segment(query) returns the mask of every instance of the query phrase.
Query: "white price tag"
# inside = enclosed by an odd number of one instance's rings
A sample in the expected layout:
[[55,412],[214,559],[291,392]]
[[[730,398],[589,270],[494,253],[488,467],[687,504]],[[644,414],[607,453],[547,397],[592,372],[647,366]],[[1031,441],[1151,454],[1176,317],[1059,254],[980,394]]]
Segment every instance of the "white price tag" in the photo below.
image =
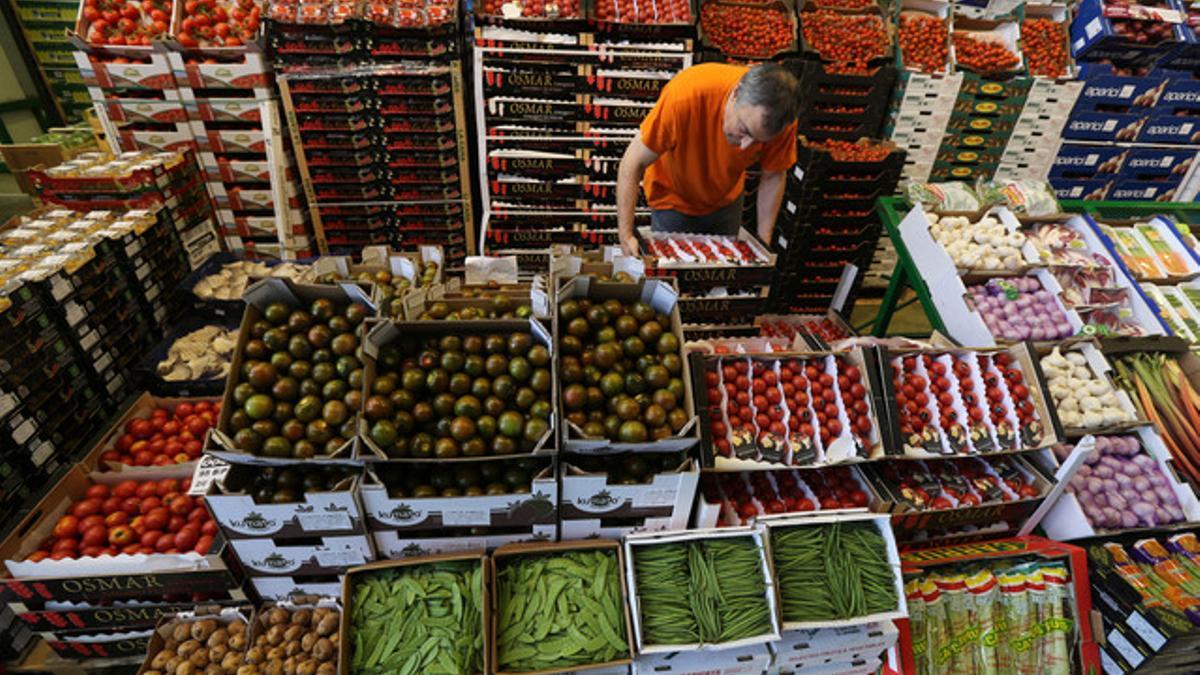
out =
[[198,464],[193,474],[192,481],[188,494],[192,496],[204,496],[213,484],[223,479],[232,468],[232,464],[212,455],[204,455]]
[[342,512],[338,513],[303,513],[296,516],[301,529],[311,532],[324,531],[339,531],[350,530],[352,526],[351,518],[347,513]]
[[315,557],[319,565],[323,567],[345,567],[365,564],[366,560],[362,552],[357,549],[352,550],[324,551],[316,552]]
[[474,509],[472,510],[462,510],[444,511],[442,515],[443,526],[485,526],[490,524],[491,516],[490,511],[485,509]]

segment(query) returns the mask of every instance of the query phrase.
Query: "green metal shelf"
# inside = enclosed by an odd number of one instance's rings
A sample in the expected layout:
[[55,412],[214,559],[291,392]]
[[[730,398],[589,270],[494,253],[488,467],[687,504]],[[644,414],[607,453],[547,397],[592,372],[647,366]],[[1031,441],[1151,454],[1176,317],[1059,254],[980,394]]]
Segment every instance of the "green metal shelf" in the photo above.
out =
[[[860,332],[880,337],[887,335],[888,328],[897,310],[914,302],[919,302],[933,330],[946,333],[945,325],[934,304],[928,287],[920,275],[899,234],[898,225],[910,208],[908,201],[898,197],[882,197],[877,200],[876,209],[896,252],[896,266],[892,272],[879,309],[873,321],[856,327]],[[1178,222],[1185,223],[1191,228],[1200,229],[1200,203],[1061,200],[1060,204],[1064,211],[1074,213],[1087,213],[1101,220],[1146,219],[1159,214]],[[901,299],[906,289],[911,289],[915,297],[901,303]]]

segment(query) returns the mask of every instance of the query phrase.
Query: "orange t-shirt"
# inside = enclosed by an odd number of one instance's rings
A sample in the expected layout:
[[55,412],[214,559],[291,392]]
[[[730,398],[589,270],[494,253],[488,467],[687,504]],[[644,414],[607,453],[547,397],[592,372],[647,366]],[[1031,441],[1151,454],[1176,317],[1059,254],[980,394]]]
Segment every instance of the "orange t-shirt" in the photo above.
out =
[[764,171],[785,171],[796,162],[796,122],[768,143],[755,143],[745,150],[729,143],[722,130],[724,107],[727,97],[748,68],[740,66],[711,63],[693,66],[678,73],[662,90],[657,103],[640,126],[642,142],[660,157],[646,169],[643,184],[649,206],[657,210],[675,210],[688,215],[710,214],[731,203],[743,190],[745,169],[758,162]]

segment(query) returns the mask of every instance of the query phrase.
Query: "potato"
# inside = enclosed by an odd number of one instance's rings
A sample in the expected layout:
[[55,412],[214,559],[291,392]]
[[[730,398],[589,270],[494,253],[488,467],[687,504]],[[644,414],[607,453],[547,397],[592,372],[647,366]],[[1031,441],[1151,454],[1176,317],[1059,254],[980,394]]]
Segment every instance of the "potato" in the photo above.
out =
[[220,664],[223,669],[231,673],[239,670],[244,655],[238,652],[230,651],[223,656]]
[[210,661],[208,650],[203,648],[199,648],[190,656],[189,660],[196,669],[198,671],[203,671]]
[[316,675],[336,675],[337,669],[336,664],[332,662],[325,662],[318,667]]
[[268,663],[276,661],[282,662],[285,657],[285,654],[282,646],[277,646],[269,649],[266,653],[265,657]]
[[243,665],[237,668],[236,675],[257,675],[257,668],[252,665]]
[[271,610],[268,614],[268,623],[273,626],[288,622],[289,618],[289,614],[287,610],[282,608],[276,607]]
[[317,667],[315,661],[309,661],[299,664],[296,671],[297,675],[315,675],[317,671]]
[[305,608],[296,610],[292,615],[291,620],[293,624],[301,626],[308,626],[312,618],[312,610]]
[[285,627],[281,624],[271,626],[267,633],[267,643],[273,647],[283,643],[285,632]]
[[310,652],[319,638],[315,633],[309,632],[304,634],[301,640],[301,649],[305,652]]
[[203,675],[225,675],[225,671],[219,664],[215,663],[211,663],[206,666],[203,672]]
[[206,619],[192,623],[190,633],[192,638],[200,642],[206,641],[210,635],[214,633],[218,627],[217,621],[211,619]]
[[163,651],[170,651],[174,652],[178,647],[179,641],[172,638],[169,638],[164,641]]
[[165,675],[162,671],[158,670],[148,670],[143,673],[143,675]]
[[258,646],[256,646],[249,649],[246,654],[246,660],[249,664],[254,665],[262,664],[265,659],[265,650]]
[[198,640],[192,639],[181,644],[177,651],[178,656],[184,659],[189,659],[195,651],[201,648],[201,644]]
[[312,652],[313,657],[319,661],[327,661],[335,656],[336,652],[331,642],[327,638],[322,638],[317,641],[313,647]]
[[206,646],[210,649],[214,647],[220,646],[224,647],[227,643],[229,639],[229,634],[224,630],[217,630],[210,634],[206,642]]
[[154,670],[161,670],[165,668],[170,660],[177,656],[174,650],[163,649],[154,656],[150,665]]
[[210,662],[218,662],[222,661],[224,657],[229,650],[227,646],[223,644],[208,647],[208,655]]
[[171,636],[178,644],[188,640],[190,637],[190,628],[189,624],[180,622],[175,626]]
[[230,649],[241,652],[245,650],[247,646],[247,642],[244,630],[242,632],[231,634],[228,640],[228,645]]
[[292,658],[301,652],[301,645],[298,640],[286,641],[283,646],[284,648],[285,655]]
[[264,670],[265,675],[283,675],[283,659],[278,659],[276,660],[272,660],[267,663]]
[[301,635],[305,632],[305,628],[303,626],[293,623],[284,631],[284,641],[298,641]]
[[319,636],[327,636],[332,634],[338,629],[339,621],[339,617],[336,612],[331,612],[320,619],[317,625],[316,631]]
[[196,669],[190,661],[184,661],[177,666],[175,670],[175,675],[195,675],[197,671]]
[[240,635],[244,638],[247,627],[246,623],[240,619],[235,619],[226,626],[226,631],[230,637]]
[[170,672],[174,672],[178,667],[178,665],[186,661],[185,659],[184,659],[177,654],[170,658],[164,668],[165,671]]

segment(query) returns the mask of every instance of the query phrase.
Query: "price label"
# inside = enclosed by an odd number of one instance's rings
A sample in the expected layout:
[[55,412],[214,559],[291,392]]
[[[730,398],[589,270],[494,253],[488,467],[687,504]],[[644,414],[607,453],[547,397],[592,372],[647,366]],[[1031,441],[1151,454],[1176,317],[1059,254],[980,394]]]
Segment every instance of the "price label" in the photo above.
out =
[[188,494],[192,496],[203,496],[208,492],[211,486],[225,477],[232,467],[230,463],[212,455],[204,455],[194,471],[192,481]]
[[460,510],[444,511],[442,515],[443,526],[485,526],[490,524],[491,518],[490,510],[484,509],[469,509],[467,510]]
[[300,528],[308,532],[327,531],[341,531],[353,529],[351,519],[347,513],[341,512],[337,513],[305,513],[296,515]]

